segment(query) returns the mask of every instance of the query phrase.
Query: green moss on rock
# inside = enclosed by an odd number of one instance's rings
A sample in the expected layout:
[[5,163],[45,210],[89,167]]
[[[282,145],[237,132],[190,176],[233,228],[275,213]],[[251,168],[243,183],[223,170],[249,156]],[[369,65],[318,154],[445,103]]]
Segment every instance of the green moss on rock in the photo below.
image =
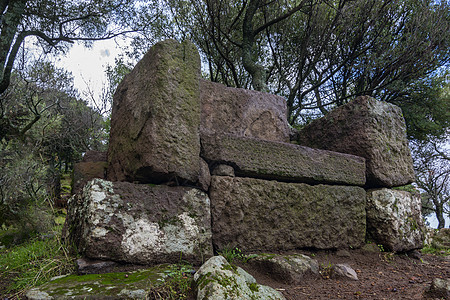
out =
[[42,299],[43,295],[48,295],[49,299],[66,299],[69,297],[72,299],[89,299],[101,297],[107,297],[119,299],[129,299],[137,297],[145,298],[146,293],[152,288],[162,284],[167,276],[166,274],[172,270],[171,265],[160,265],[152,268],[139,270],[131,272],[108,273],[104,274],[74,275],[65,276],[54,279],[46,284],[31,290],[27,294],[28,299]]

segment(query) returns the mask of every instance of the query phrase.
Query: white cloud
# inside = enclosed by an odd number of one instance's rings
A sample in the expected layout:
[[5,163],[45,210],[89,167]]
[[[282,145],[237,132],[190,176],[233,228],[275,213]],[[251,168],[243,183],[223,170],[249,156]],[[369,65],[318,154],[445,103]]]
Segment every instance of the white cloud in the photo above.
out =
[[100,50],[100,55],[103,57],[109,57],[110,55],[110,50],[108,49],[104,49]]
[[75,44],[66,55],[62,57],[56,62],[57,66],[62,67],[71,72],[74,77],[74,86],[79,90],[81,94],[90,90],[94,91],[94,94],[97,98],[101,93],[102,89],[106,87],[107,79],[105,71],[108,64],[113,66],[114,60],[120,52],[114,40],[108,40],[95,42],[91,48],[86,48],[81,44]]

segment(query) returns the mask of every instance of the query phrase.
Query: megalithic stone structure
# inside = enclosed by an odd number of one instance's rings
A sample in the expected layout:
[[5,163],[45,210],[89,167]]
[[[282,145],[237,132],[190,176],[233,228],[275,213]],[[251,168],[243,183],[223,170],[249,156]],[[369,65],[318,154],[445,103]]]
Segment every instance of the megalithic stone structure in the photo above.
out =
[[405,185],[413,182],[415,178],[410,150],[406,136],[406,125],[400,108],[390,103],[379,101],[368,96],[360,96],[346,104],[335,109],[325,116],[310,123],[299,132],[298,140],[299,144],[315,148],[355,155],[366,158],[366,174],[367,178],[366,185],[373,188],[380,187],[392,187]]
[[123,181],[147,183],[159,183],[171,180],[194,183],[198,180],[200,164],[199,156],[200,150],[199,130],[201,113],[199,93],[200,63],[199,53],[194,45],[188,41],[180,43],[174,40],[167,40],[156,44],[124,79],[119,85],[114,96],[111,121],[110,140],[108,154],[109,165],[107,179],[114,181]]
[[407,251],[421,247],[423,241],[421,217],[418,199],[405,192],[394,192],[390,187],[407,184],[414,180],[411,156],[407,145],[405,124],[399,107],[364,96],[360,97],[306,126],[298,135],[301,146],[289,142],[291,130],[288,125],[286,104],[283,98],[271,94],[228,87],[200,79],[200,55],[192,43],[168,40],[155,44],[119,86],[114,96],[107,167],[107,179],[93,179],[81,190],[86,181],[103,173],[91,175],[81,168],[79,192],[70,199],[65,233],[85,256],[91,258],[143,264],[175,262],[181,257],[199,265],[216,251],[236,247],[245,251],[289,251],[301,248],[336,249],[362,246],[367,236],[375,242],[395,251]]

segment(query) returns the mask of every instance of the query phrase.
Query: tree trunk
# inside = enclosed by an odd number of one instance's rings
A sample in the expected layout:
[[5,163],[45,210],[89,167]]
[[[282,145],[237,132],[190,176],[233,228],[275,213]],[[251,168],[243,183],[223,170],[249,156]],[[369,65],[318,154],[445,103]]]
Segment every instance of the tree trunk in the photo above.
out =
[[49,161],[49,167],[47,175],[47,190],[49,195],[52,199],[54,204],[55,203],[60,199],[61,195],[61,174],[60,170],[56,165],[55,158],[52,156]]
[[8,70],[8,65],[12,65],[11,60],[14,60],[15,57],[9,57],[12,45],[17,32],[17,30],[24,13],[27,0],[13,0],[9,1],[2,1],[1,5],[1,9],[3,10],[1,17],[0,49],[0,64],[2,69],[0,71],[0,95],[6,90],[9,85],[10,79],[10,70]]
[[443,213],[443,207],[440,205],[436,205],[435,203],[436,210],[435,208],[435,213],[438,221],[438,225],[437,229],[441,229],[445,227],[445,219]]
[[249,73],[252,78],[252,84],[254,89],[258,91],[262,91],[267,92],[268,90],[266,83],[266,72],[263,66],[257,64],[256,60],[256,56],[253,51],[255,35],[253,23],[253,18],[260,4],[261,0],[251,0],[248,5],[245,15],[243,23],[243,32],[242,55],[242,60],[245,70]]

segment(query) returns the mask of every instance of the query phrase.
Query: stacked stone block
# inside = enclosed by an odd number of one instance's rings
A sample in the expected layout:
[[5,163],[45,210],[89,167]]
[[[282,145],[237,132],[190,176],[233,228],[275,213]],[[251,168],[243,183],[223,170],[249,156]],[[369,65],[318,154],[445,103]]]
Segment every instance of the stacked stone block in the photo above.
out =
[[[370,205],[366,203],[366,188],[404,184],[411,181],[409,154],[402,139],[404,132],[397,108],[364,98],[346,106],[347,115],[326,115],[324,124],[337,124],[334,128],[320,129],[336,132],[363,145],[364,152],[350,152],[338,147],[324,149],[307,130],[300,134],[300,142],[307,144],[305,136],[310,139],[309,145],[319,149],[289,143],[290,130],[286,119],[287,113],[284,99],[270,94],[227,87],[200,79],[200,61],[198,52],[191,43],[168,40],[154,45],[119,86],[114,97],[108,158],[107,180],[92,181],[70,201],[68,223],[69,235],[87,257],[145,264],[152,263],[177,262],[180,256],[195,263],[212,256],[213,250],[237,247],[246,251],[273,251],[303,248],[329,249],[359,247],[364,245]],[[358,138],[356,129],[346,136],[351,126],[342,120],[351,117],[356,119],[355,124],[364,124],[364,133]],[[395,249],[406,250],[419,247],[420,236],[413,243]],[[393,161],[401,161],[402,166],[379,168]],[[378,143],[392,150],[386,156]],[[362,119],[356,118],[361,110]]]
[[392,189],[412,183],[415,179],[411,155],[406,136],[406,128],[404,119],[400,108],[392,104],[376,100],[367,96],[361,96],[346,104],[334,110],[322,118],[315,120],[298,132],[297,141],[303,145],[316,148],[356,155],[366,159],[366,164],[367,212],[367,222],[368,238],[392,251],[406,251],[421,248],[424,238],[420,199],[420,195],[413,193]]

